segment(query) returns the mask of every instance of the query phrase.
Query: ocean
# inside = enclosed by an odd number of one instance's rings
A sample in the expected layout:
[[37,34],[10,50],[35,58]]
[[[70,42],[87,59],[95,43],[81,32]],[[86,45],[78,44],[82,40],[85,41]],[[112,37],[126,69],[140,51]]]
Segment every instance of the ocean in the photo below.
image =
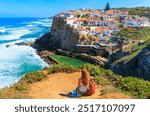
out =
[[[27,73],[37,71],[49,65],[43,61],[36,53],[36,50],[31,47],[27,46],[18,46],[14,44],[16,43],[25,42],[29,42],[34,41],[45,33],[49,32],[50,31],[50,27],[52,23],[52,19],[44,18],[0,18],[0,88],[8,87],[19,81],[22,76]],[[8,46],[9,44],[9,48]]]

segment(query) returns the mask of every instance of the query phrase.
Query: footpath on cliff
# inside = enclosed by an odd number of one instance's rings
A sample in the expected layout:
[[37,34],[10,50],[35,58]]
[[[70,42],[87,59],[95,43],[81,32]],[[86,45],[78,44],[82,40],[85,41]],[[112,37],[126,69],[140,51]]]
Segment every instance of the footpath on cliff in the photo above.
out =
[[[34,99],[71,99],[65,95],[69,92],[75,89],[77,86],[78,79],[81,77],[81,72],[76,72],[74,73],[68,73],[70,74],[64,73],[59,73],[48,75],[48,78],[45,79],[41,81],[34,83],[31,86],[30,84],[30,89],[26,95],[29,96]],[[132,97],[120,91],[116,90],[111,87],[103,87],[99,85],[97,85],[95,94],[91,96],[84,96],[79,98],[82,99],[111,99],[112,98],[117,99],[129,99]],[[101,91],[105,90],[105,92],[104,93]]]

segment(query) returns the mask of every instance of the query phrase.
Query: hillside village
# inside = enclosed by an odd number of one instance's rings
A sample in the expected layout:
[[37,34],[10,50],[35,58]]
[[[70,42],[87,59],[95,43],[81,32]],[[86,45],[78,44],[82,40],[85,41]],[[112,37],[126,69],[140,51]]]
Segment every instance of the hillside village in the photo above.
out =
[[[52,25],[50,29],[50,33],[46,34],[40,39],[36,40],[34,47],[38,48],[50,50],[54,50],[57,54],[71,57],[75,58],[94,64],[108,67],[112,64],[125,58],[126,61],[134,57],[140,52],[142,48],[144,48],[149,40],[150,30],[150,19],[146,17],[139,15],[131,15],[130,10],[118,9],[110,9],[106,10],[106,8],[102,10],[98,9],[85,9],[73,10],[66,12],[62,12],[54,16]],[[40,53],[45,55],[44,56],[48,62],[47,53]]]
[[[113,43],[111,40],[118,31],[119,33],[120,27],[127,27],[136,28],[149,27],[150,25],[150,19],[149,19],[145,17],[141,17],[137,15],[129,15],[128,11],[122,10],[106,10],[88,9],[80,9],[78,10],[74,10],[67,12],[63,12],[57,15],[59,17],[64,18],[67,24],[68,25],[74,29],[77,32],[83,35],[89,35],[90,39],[91,37],[91,43],[90,41],[89,45],[98,45],[103,46],[110,45],[112,46],[117,44],[117,43],[113,41]],[[128,41],[126,41],[126,44],[130,42]]]

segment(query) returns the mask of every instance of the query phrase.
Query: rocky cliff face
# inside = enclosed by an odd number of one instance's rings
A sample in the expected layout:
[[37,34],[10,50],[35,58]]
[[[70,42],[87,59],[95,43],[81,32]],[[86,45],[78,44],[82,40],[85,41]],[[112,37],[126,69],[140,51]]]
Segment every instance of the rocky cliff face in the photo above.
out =
[[80,39],[80,37],[79,33],[75,32],[75,30],[73,28],[66,24],[66,22],[63,18],[59,17],[55,16],[57,17],[54,17],[53,23],[51,29],[51,39],[54,40],[59,41],[59,45],[61,49],[68,50],[72,49],[75,45],[79,43]]
[[63,18],[55,16],[53,20],[52,26],[51,28],[51,32],[47,33],[44,35],[39,39],[35,41],[34,46],[35,47],[38,49],[38,48],[44,50],[42,49],[52,50],[57,49],[70,50],[75,47],[74,46],[80,42],[81,38],[79,33],[74,30],[71,26],[67,25],[66,21]]
[[114,72],[121,75],[126,76],[134,76],[142,78],[146,80],[149,80],[150,82],[150,44],[149,46],[145,48],[135,57],[128,62],[125,63],[123,62],[118,63],[114,65],[111,66],[113,67],[111,67],[113,71]]
[[46,34],[42,37],[40,39],[36,40],[35,45],[37,48],[39,45],[40,49],[42,46],[42,50],[44,47],[44,49],[48,49],[52,50],[53,49],[57,49],[70,50],[74,48],[76,44],[83,43],[89,43],[90,41],[90,37],[87,35],[83,35],[78,32],[75,30],[69,25],[67,23],[65,20],[66,19],[60,18],[62,17],[55,16],[53,20],[52,26],[51,28],[51,32],[50,32]]
[[[73,49],[76,44],[81,43],[85,43],[89,41],[89,37],[87,36],[88,37],[83,36],[74,30],[71,26],[67,25],[65,20],[63,18],[55,16],[53,20],[53,23],[51,28],[51,32],[50,32],[46,34],[35,42],[34,47],[41,50],[45,49],[48,50],[58,49],[69,50]],[[140,54],[139,54],[128,62],[120,62],[116,64],[112,64],[111,68],[113,72],[114,72],[120,75],[127,76],[134,76],[142,78],[150,81],[150,44],[149,46],[143,49]],[[120,58],[121,54],[120,50],[118,53],[114,54],[112,54],[113,61],[114,61]]]

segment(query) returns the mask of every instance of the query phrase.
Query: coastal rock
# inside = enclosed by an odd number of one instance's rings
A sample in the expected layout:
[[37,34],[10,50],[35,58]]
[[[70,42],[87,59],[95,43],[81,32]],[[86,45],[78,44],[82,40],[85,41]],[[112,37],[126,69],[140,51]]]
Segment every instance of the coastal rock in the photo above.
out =
[[87,36],[81,34],[75,30],[74,29],[74,28],[69,25],[67,25],[67,23],[64,18],[57,16],[55,16],[53,20],[52,26],[51,28],[51,32],[48,33],[44,35],[39,39],[35,41],[35,43],[34,47],[41,49],[46,49],[51,50],[58,49],[69,50],[69,51],[75,47],[75,45],[83,42],[85,43],[91,40],[88,39],[90,39],[89,36],[85,35]]
[[61,47],[59,46],[60,44],[59,45],[60,41],[55,39],[55,40],[51,37],[51,33],[50,32],[43,35],[43,36],[35,41],[33,47],[40,51],[41,50],[53,50]]
[[16,45],[23,46],[21,45],[32,46],[33,44],[33,42],[22,42],[20,43],[15,43],[15,45]]
[[[88,35],[84,36],[75,30],[69,25],[67,25],[67,23],[65,19],[63,17],[55,16],[52,23],[51,32],[48,33],[44,35],[39,39],[35,41],[34,46],[36,48],[39,50],[53,50],[60,49],[68,51],[70,51],[74,48],[76,44],[88,43],[90,41],[90,37]],[[142,78],[146,80],[150,80],[150,55],[149,53],[150,49],[150,45],[142,50],[140,54],[139,54],[128,62],[120,62],[116,64],[112,64],[111,67],[111,69],[116,73],[125,76],[134,76]],[[122,55],[122,51],[119,51],[111,55],[111,58],[112,62],[113,62],[119,59],[123,56],[125,56],[129,53],[123,53]],[[107,67],[109,67],[110,64],[109,63]]]
[[142,49],[142,51],[135,57],[129,61],[125,63],[126,62],[122,62],[112,65],[111,69],[116,73],[124,76],[134,76],[145,79],[145,80],[149,80],[150,82],[150,45],[146,47],[147,48]]
[[52,40],[55,40],[60,42],[59,45],[61,49],[68,50],[72,49],[75,45],[79,43],[79,34],[74,31],[73,28],[66,24],[66,22],[63,18],[55,16],[53,22],[53,24],[51,28],[51,36]]

